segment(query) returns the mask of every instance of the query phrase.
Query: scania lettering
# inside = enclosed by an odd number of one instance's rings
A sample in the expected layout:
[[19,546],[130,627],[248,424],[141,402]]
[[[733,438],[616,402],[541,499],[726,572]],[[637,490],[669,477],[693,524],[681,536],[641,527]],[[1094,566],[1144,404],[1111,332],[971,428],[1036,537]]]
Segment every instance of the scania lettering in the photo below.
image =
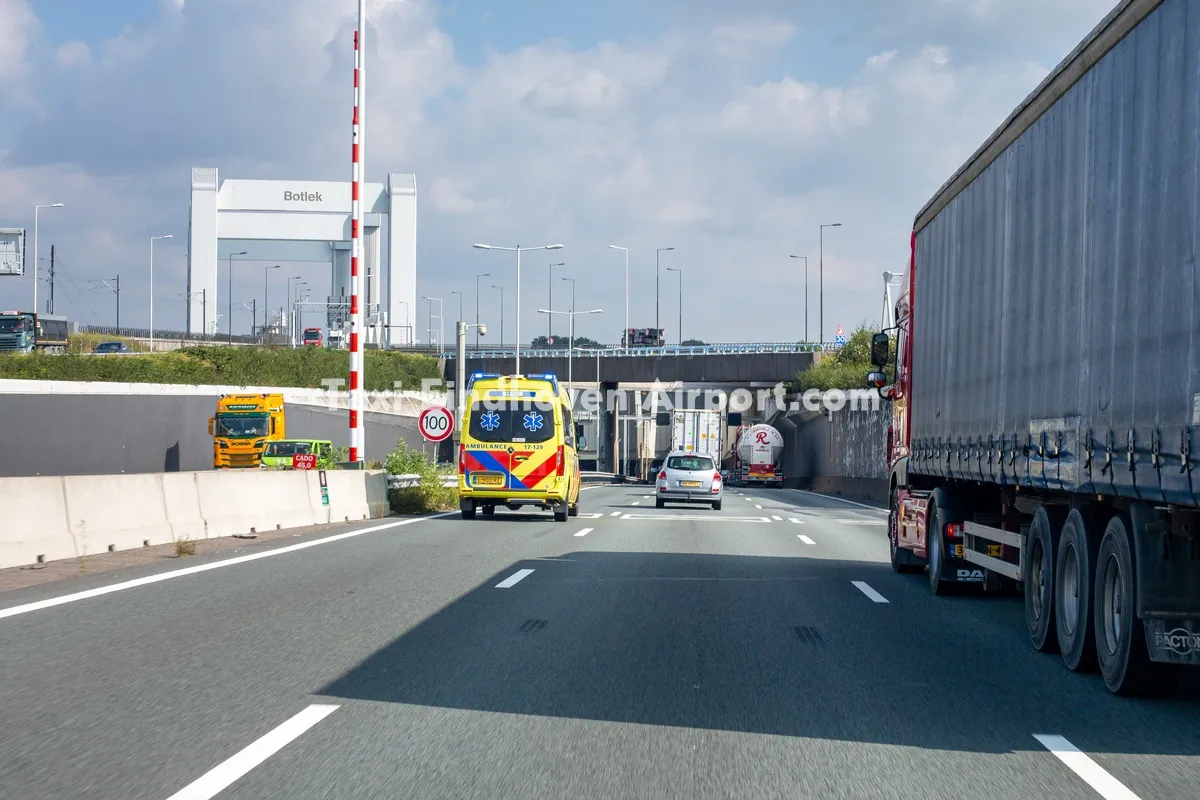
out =
[[[1176,104],[1145,102],[1179,93],[1179,53],[1200,52],[1200,26],[1175,24],[1187,3],[1121,2],[916,215],[909,244],[907,284],[895,307],[895,326],[873,337],[868,383],[890,401],[891,423],[885,447],[890,469],[889,549],[893,570],[927,574],[932,593],[941,595],[954,583],[982,580],[985,593],[1011,584],[1023,591],[1027,634],[1035,650],[1058,654],[1067,669],[1084,672],[1097,665],[1107,690],[1122,695],[1163,692],[1184,666],[1200,660],[1200,413],[1200,338],[1196,337],[1194,224],[1146,226],[1166,209],[1195,209],[1193,174],[1198,130]],[[1159,44],[1168,28],[1179,47]],[[1113,134],[1152,130],[1150,137]]]

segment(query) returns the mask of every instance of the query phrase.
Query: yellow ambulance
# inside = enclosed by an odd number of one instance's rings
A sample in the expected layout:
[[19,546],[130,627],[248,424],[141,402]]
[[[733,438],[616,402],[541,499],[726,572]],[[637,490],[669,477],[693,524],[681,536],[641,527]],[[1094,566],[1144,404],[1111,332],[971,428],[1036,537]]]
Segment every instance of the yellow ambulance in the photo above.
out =
[[474,519],[477,510],[490,517],[499,505],[514,510],[529,506],[553,511],[557,522],[578,514],[581,479],[570,395],[553,374],[506,376],[489,373],[473,373],[468,381],[463,409],[459,409],[461,437],[458,464],[461,515],[465,519]]

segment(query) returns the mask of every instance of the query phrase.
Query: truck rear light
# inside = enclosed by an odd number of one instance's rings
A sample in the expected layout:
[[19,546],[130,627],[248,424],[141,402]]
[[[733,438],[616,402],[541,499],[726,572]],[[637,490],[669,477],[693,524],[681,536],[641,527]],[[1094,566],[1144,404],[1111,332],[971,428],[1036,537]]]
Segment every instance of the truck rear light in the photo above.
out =
[[953,522],[946,525],[946,534],[947,538],[961,538],[963,534],[963,524],[960,522]]

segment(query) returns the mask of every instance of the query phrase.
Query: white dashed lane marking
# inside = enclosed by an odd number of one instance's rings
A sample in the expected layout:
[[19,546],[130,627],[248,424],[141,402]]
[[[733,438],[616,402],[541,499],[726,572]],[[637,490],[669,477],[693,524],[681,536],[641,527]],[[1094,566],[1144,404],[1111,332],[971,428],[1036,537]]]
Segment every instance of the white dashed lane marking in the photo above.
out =
[[853,585],[874,602],[880,604],[886,604],[890,602],[866,583],[862,581],[852,581]]
[[1106,800],[1140,800],[1137,796],[1089,757],[1060,735],[1034,734],[1034,738]]
[[535,571],[532,569],[522,569],[500,583],[494,588],[510,588],[518,583],[526,577]]

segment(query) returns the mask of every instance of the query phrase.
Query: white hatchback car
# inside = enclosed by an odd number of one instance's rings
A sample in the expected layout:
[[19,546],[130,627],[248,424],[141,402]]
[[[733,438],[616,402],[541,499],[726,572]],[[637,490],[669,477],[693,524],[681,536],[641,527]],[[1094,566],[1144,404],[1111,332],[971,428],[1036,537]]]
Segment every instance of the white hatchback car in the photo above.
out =
[[663,508],[667,501],[710,504],[714,510],[721,510],[723,491],[723,481],[716,465],[710,456],[682,451],[673,451],[667,456],[657,477],[656,508]]

